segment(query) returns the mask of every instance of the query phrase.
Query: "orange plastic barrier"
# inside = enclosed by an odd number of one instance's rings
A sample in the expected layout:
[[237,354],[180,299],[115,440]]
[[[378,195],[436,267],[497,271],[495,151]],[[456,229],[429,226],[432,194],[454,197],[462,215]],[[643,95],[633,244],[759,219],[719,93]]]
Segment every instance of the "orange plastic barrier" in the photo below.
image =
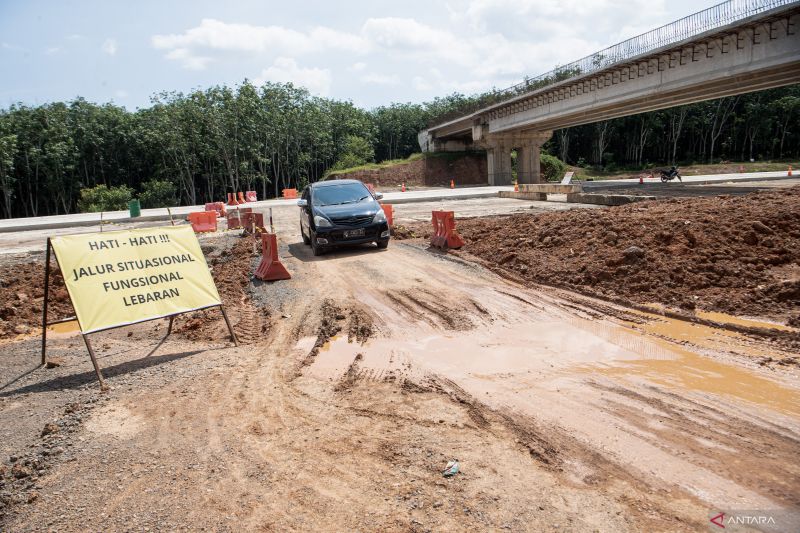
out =
[[238,191],[238,202],[241,204],[246,203],[246,201],[244,197],[244,193],[240,191],[239,193]]
[[393,225],[393,206],[389,204],[380,204],[383,210],[387,220],[389,226],[392,227]]
[[232,210],[227,213],[227,227],[229,230],[234,229],[239,229],[243,227],[241,222],[239,210]]
[[217,215],[216,211],[204,211],[202,212],[197,212],[189,213],[188,219],[191,224],[194,231],[197,232],[213,232],[217,231]]
[[256,191],[247,191],[245,194],[246,201],[249,202],[253,202],[257,201],[257,195]]
[[261,234],[262,244],[262,259],[256,270],[254,275],[258,279],[266,281],[270,281],[290,279],[292,277],[280,261],[278,255],[276,234],[267,232]]
[[226,215],[225,204],[224,202],[216,202],[212,203],[205,203],[205,211],[209,212],[214,211],[218,217],[223,217]]
[[297,197],[297,190],[293,188],[291,189],[284,189],[282,190],[283,198],[286,199],[296,199]]
[[264,217],[262,213],[245,212],[240,215],[242,227],[248,232],[256,233],[264,231]]
[[227,205],[231,206],[235,206],[239,204],[234,193],[227,193],[228,197],[228,200]]
[[464,245],[464,241],[457,233],[455,229],[455,220],[453,211],[432,211],[432,221],[434,233],[431,237],[431,245],[435,247],[443,249],[448,248],[459,248]]

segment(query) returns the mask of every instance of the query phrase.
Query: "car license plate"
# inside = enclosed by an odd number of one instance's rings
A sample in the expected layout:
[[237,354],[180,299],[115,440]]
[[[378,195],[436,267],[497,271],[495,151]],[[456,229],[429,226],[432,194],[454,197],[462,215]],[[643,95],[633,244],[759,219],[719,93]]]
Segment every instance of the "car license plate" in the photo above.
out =
[[361,229],[348,230],[344,231],[344,238],[351,238],[362,237],[366,234],[364,232],[364,228],[359,228]]

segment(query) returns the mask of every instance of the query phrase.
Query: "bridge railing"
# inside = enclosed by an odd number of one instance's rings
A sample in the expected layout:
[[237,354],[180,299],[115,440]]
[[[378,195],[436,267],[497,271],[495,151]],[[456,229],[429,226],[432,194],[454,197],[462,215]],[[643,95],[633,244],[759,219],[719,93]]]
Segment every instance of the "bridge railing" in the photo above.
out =
[[626,60],[735,22],[739,20],[783,6],[797,3],[797,0],[729,0],[621,42],[568,64],[560,66],[544,74],[531,78],[526,77],[522,82],[501,90],[494,89],[463,108],[457,109],[435,119],[428,127],[441,124],[488,106],[519,95],[536,90],[582,75],[601,70]]

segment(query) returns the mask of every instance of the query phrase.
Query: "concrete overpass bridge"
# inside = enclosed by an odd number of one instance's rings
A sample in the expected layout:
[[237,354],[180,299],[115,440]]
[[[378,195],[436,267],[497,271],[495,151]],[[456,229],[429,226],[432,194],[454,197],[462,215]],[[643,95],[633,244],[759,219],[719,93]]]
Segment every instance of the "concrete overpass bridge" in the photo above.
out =
[[489,185],[506,185],[512,181],[511,150],[517,150],[517,175],[520,183],[540,183],[540,146],[551,137],[553,130],[800,82],[800,0],[730,0],[635,37],[501,92],[498,103],[472,111],[422,131],[418,137],[423,152],[485,150],[487,155]]

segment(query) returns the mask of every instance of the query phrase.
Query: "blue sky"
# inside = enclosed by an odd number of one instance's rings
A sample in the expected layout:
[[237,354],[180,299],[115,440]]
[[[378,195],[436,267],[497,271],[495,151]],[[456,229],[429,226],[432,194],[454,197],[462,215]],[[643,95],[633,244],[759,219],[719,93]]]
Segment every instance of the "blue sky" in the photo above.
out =
[[307,87],[315,94],[348,100],[368,108],[396,101],[420,102],[456,91],[467,93],[512,85],[527,75],[536,75],[644,31],[713,5],[709,2],[680,0],[559,0],[367,1],[292,2],[248,1],[22,1],[0,0],[0,109],[17,102],[37,104],[81,96],[96,103],[112,101],[129,109],[148,106],[151,94],[162,91],[184,91],[216,84],[236,85],[243,80],[293,82]]

